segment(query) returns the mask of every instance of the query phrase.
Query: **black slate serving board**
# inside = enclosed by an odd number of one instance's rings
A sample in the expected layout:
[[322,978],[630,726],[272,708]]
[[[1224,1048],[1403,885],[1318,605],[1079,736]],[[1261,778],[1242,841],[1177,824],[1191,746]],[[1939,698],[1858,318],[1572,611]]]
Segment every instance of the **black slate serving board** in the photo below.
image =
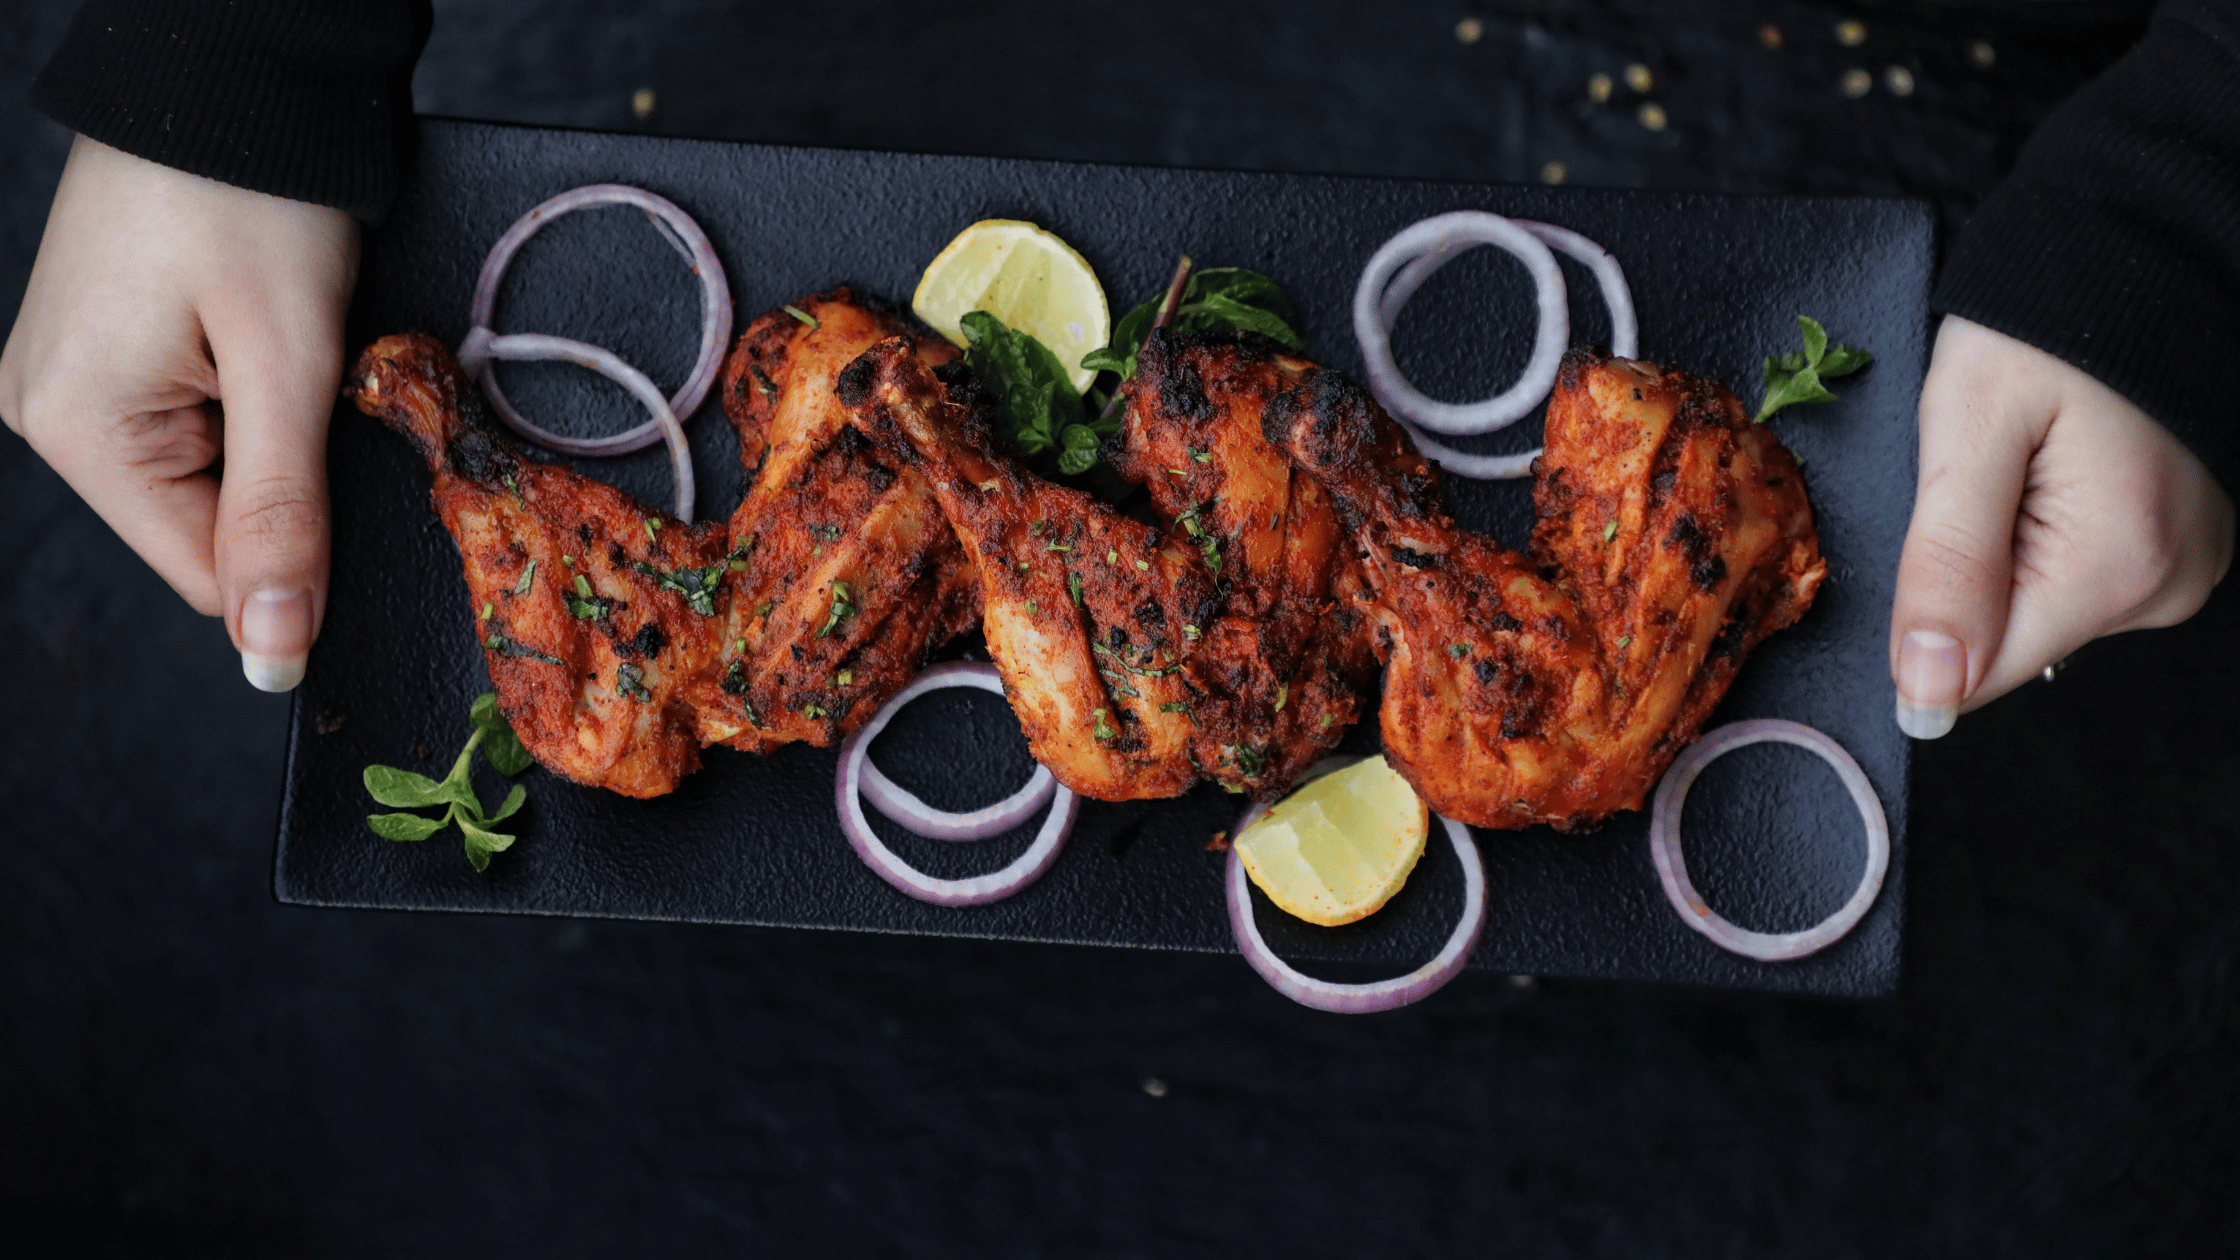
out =
[[[1119,167],[755,146],[429,120],[394,215],[369,241],[351,325],[351,351],[387,331],[424,330],[457,344],[482,256],[513,219],[549,195],[581,184],[623,181],[663,193],[698,218],[725,262],[740,322],[835,282],[906,302],[925,263],[967,223],[993,217],[1030,219],[1064,236],[1096,267],[1117,312],[1159,290],[1179,254],[1268,272],[1298,299],[1313,355],[1358,375],[1347,310],[1361,265],[1389,234],[1424,216],[1464,206],[1564,224],[1602,243],[1624,264],[1639,314],[1642,354],[1722,378],[1754,402],[1764,356],[1796,347],[1798,312],[1878,356],[1833,405],[1792,409],[1772,422],[1802,458],[1832,575],[1808,617],[1758,650],[1712,722],[1774,715],[1818,726],[1857,757],[1888,813],[1894,853],[1881,898],[1851,936],[1808,960],[1766,965],[1727,954],[1681,924],[1658,887],[1639,814],[1585,836],[1481,832],[1493,910],[1472,965],[1514,973],[1624,978],[1855,997],[1892,993],[1900,971],[1910,747],[1893,725],[1884,643],[1894,570],[1913,495],[1913,412],[1926,364],[1933,211],[1923,202],[1583,190]],[[376,761],[442,775],[465,736],[467,702],[488,686],[453,545],[427,506],[428,473],[401,441],[344,405],[333,422],[334,578],[323,634],[295,703],[274,874],[280,900],[309,905],[646,918],[1230,951],[1218,855],[1205,842],[1237,817],[1240,800],[1208,787],[1175,801],[1086,806],[1066,852],[1045,879],[1006,902],[958,911],[905,899],[857,862],[834,821],[832,751],[795,747],[763,759],[717,748],[672,797],[635,802],[530,770],[521,842],[477,875],[450,832],[423,844],[392,844],[368,833],[361,768]],[[1800,750],[1764,745],[1730,754],[1698,780],[1685,815],[1691,871],[1712,905],[1745,927],[1794,931],[1842,905],[1864,864],[1860,821],[1833,773]],[[614,207],[564,217],[522,250],[499,296],[497,329],[554,333],[604,344],[673,389],[697,348],[695,283],[637,211]],[[1481,249],[1440,273],[1408,308],[1396,339],[1403,368],[1435,397],[1485,397],[1515,377],[1529,341],[1530,287],[1507,256]],[[947,692],[905,711],[873,752],[895,778],[950,809],[985,803],[1023,779],[1030,763],[1009,710],[984,693]],[[1356,926],[1313,929],[1258,902],[1263,932],[1285,956],[1389,974],[1417,965],[1447,936],[1461,900],[1457,862],[1437,832],[1420,870],[1387,908]],[[503,381],[523,411],[564,432],[609,431],[641,419],[618,389],[564,365],[505,365]],[[1448,501],[1462,522],[1520,546],[1530,526],[1529,483],[1447,479]],[[712,398],[691,424],[703,517],[726,516],[739,500],[736,445]],[[897,851],[939,876],[994,869],[1022,850],[1032,829],[972,846],[924,841],[881,825]],[[652,503],[669,501],[668,473],[658,450],[579,465]],[[1590,276],[1567,262],[1576,342],[1605,343],[1609,326]],[[1469,445],[1511,451],[1537,440],[1537,419]],[[1352,732],[1349,749],[1374,749],[1374,721]]]

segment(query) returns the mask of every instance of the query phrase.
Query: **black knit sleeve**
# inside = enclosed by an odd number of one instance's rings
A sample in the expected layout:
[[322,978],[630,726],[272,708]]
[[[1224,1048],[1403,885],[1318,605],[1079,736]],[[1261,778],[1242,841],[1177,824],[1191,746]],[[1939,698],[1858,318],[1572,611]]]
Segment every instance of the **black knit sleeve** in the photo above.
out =
[[2240,0],[2170,0],[2158,7],[2147,34],[2131,53],[2052,114],[2026,145],[2012,174],[1988,196],[1956,241],[1934,295],[1934,306],[2030,343],[2085,370],[2162,422],[2200,456],[2228,489],[2240,491],[2240,409],[2230,366],[2240,360]]
[[428,0],[88,0],[33,88],[33,104],[78,133],[146,159],[251,190],[342,209],[367,222],[379,222],[396,192],[402,145],[410,137],[410,73],[432,21]]

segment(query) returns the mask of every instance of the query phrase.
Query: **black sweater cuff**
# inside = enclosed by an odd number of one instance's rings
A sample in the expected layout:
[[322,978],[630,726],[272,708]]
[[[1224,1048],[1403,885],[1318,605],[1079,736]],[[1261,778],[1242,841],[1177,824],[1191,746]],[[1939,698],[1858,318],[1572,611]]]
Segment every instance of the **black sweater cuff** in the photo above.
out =
[[2141,44],[2123,61],[2056,111],[2030,140],[2011,175],[1987,198],[1958,238],[1933,297],[1933,305],[2036,346],[2090,373],[2161,422],[2193,450],[2229,490],[2237,490],[2235,428],[2240,426],[2229,365],[2240,352],[2240,17],[2233,3],[2165,3]]
[[396,192],[402,144],[410,134],[410,73],[432,21],[427,0],[88,0],[32,90],[33,105],[70,129],[139,157],[243,188],[338,208],[370,223],[380,222]]

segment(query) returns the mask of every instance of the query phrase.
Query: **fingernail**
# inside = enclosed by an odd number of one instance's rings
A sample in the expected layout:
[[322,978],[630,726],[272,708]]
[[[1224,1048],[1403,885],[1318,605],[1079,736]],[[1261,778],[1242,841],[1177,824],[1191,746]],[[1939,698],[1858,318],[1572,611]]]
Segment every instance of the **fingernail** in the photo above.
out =
[[1935,739],[1949,732],[1955,724],[1965,682],[1967,664],[1965,647],[1952,636],[1929,630],[1909,631],[1901,644],[1897,670],[1896,723],[1906,735],[1916,739]]
[[312,609],[310,591],[271,589],[256,592],[245,599],[239,622],[244,674],[252,685],[266,692],[286,692],[295,688],[303,679],[311,639]]

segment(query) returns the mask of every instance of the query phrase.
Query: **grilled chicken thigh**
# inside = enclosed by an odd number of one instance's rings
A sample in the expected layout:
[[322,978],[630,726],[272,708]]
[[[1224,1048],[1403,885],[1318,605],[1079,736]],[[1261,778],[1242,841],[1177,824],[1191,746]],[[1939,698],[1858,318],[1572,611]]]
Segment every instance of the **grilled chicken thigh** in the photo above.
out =
[[687,526],[588,476],[521,458],[441,343],[418,333],[382,338],[361,356],[349,387],[356,404],[412,440],[434,472],[433,505],[460,547],[470,598],[500,705],[533,756],[565,777],[640,798],[667,793],[698,764],[698,747],[717,741],[760,752],[797,739],[827,746],[858,726],[918,671],[927,653],[978,619],[977,582],[922,480],[894,469],[842,421],[831,400],[833,375],[866,346],[904,329],[904,321],[833,291],[796,304],[814,323],[777,311],[750,324],[727,366],[722,401],[738,432],[752,483],[731,522]]
[[1529,558],[1456,526],[1440,507],[1434,477],[1410,441],[1359,387],[1330,372],[1311,374],[1265,412],[1269,435],[1332,490],[1362,546],[1379,629],[1389,655],[1380,725],[1387,753],[1437,812],[1478,826],[1514,828],[1545,822],[1572,831],[1639,805],[1677,751],[1693,740],[1749,649],[1807,609],[1826,571],[1794,458],[1718,383],[1680,371],[1574,351],[1565,357],[1551,401],[1534,497],[1538,520]]
[[1177,542],[1198,551],[1214,583],[1214,608],[1182,663],[1184,677],[1196,697],[1193,755],[1203,773],[1236,789],[1266,794],[1283,790],[1333,746],[1359,717],[1376,669],[1359,563],[1327,492],[1262,434],[1265,407],[1315,367],[1262,336],[1184,336],[1162,329],[1151,332],[1139,355],[1119,447],[1110,460],[1122,475],[1145,485],[1160,515],[1176,524]]

